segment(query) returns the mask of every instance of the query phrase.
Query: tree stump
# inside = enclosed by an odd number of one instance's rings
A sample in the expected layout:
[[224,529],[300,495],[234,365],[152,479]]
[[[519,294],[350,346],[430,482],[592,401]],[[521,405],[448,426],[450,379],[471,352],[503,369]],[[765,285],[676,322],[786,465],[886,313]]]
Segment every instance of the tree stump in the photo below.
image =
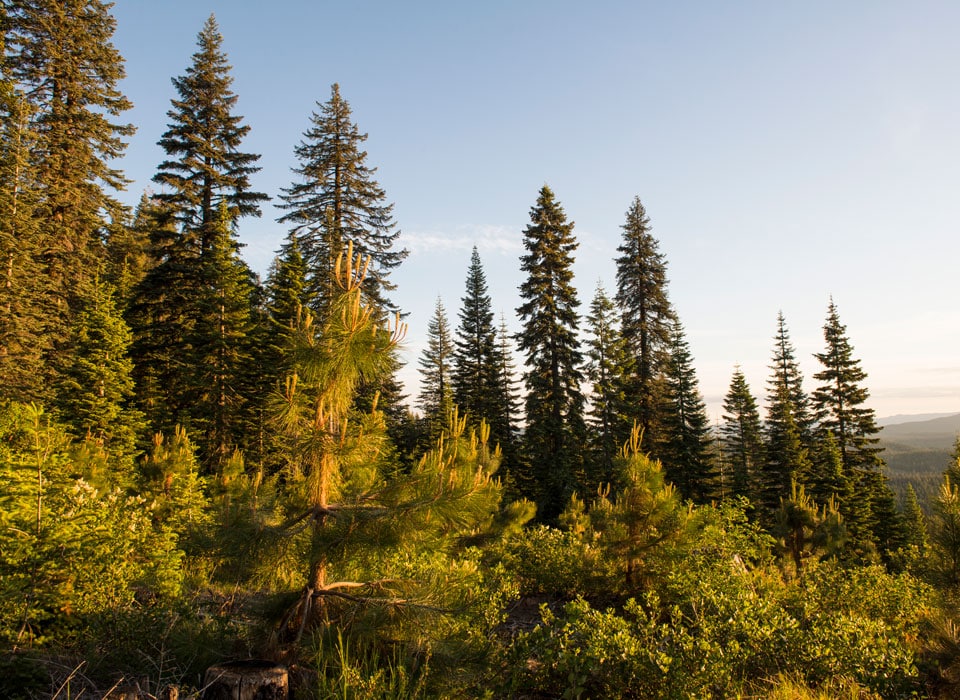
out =
[[286,667],[269,661],[253,660],[243,660],[214,665],[207,669],[204,680],[203,700],[288,700],[288,672]]

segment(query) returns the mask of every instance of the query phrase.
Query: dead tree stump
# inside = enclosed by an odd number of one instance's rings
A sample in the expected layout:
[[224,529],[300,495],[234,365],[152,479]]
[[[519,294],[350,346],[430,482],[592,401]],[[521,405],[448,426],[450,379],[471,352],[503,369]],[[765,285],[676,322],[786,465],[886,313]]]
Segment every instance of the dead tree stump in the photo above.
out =
[[204,680],[203,700],[289,700],[287,668],[269,661],[251,660],[243,660],[214,665],[207,669]]

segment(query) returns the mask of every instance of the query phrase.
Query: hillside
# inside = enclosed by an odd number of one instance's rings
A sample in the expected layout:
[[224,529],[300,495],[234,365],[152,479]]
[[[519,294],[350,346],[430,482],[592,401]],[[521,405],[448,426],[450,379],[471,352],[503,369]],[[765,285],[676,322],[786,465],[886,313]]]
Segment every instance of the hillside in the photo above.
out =
[[880,434],[881,444],[884,448],[883,456],[886,462],[891,485],[898,493],[903,493],[907,483],[912,484],[920,500],[924,504],[934,497],[938,489],[943,470],[947,467],[960,427],[960,413],[926,420],[905,422],[885,425]]

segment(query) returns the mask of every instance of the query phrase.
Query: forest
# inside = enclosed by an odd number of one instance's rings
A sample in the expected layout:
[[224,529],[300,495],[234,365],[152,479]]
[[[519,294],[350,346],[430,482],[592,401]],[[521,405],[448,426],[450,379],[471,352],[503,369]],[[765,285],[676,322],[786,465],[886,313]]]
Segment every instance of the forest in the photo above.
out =
[[[205,668],[228,659],[265,659],[285,664],[299,698],[948,698],[960,695],[960,441],[934,499],[922,505],[911,488],[899,499],[888,483],[865,375],[834,301],[827,302],[818,372],[803,378],[784,316],[775,322],[768,383],[759,399],[738,369],[731,378],[720,425],[710,425],[682,322],[670,301],[667,265],[639,196],[627,203],[613,291],[598,286],[584,311],[571,273],[578,242],[561,202],[546,184],[534,197],[524,231],[518,334],[494,316],[482,259],[475,247],[454,320],[439,300],[427,329],[417,396],[406,396],[397,375],[408,326],[392,299],[391,274],[407,257],[390,202],[363,147],[365,139],[337,83],[309,117],[290,186],[270,195],[252,190],[259,155],[243,150],[250,127],[235,111],[232,70],[215,17],[204,24],[174,88],[153,185],[132,211],[116,197],[128,182],[116,165],[135,126],[125,122],[124,61],[111,42],[116,22],[101,0],[4,0],[0,114],[0,695],[7,698],[201,697]],[[286,236],[263,280],[242,258],[238,225],[279,200]]]

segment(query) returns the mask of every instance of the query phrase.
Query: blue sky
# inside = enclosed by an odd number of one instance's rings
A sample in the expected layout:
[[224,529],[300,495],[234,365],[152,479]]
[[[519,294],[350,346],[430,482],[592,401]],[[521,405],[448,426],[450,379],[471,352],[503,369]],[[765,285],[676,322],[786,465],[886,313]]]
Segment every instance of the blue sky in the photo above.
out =
[[[670,295],[685,327],[711,417],[717,419],[735,365],[741,365],[755,395],[763,400],[778,311],[783,311],[811,390],[827,307],[832,294],[863,367],[878,415],[960,411],[960,276],[960,89],[960,2],[592,2],[489,0],[485,2],[318,2],[302,0],[117,0],[115,44],[126,59],[125,93],[136,106],[126,117],[138,127],[121,165],[133,182],[125,198],[134,204],[164,157],[157,145],[174,92],[169,78],[184,74],[205,17],[215,13],[234,72],[237,111],[252,128],[244,149],[262,155],[254,186],[274,197],[292,182],[293,151],[316,108],[337,81],[367,139],[368,161],[386,191],[411,256],[395,274],[396,300],[410,315],[404,378],[416,393],[416,360],[438,295],[455,325],[472,245],[478,245],[495,307],[515,330],[522,234],[540,187],[549,183],[574,224],[580,244],[575,274],[584,313],[600,281],[612,294],[620,227],[633,196],[640,196],[669,265]],[[246,260],[263,273],[286,233],[270,204],[261,219],[240,224]]]

